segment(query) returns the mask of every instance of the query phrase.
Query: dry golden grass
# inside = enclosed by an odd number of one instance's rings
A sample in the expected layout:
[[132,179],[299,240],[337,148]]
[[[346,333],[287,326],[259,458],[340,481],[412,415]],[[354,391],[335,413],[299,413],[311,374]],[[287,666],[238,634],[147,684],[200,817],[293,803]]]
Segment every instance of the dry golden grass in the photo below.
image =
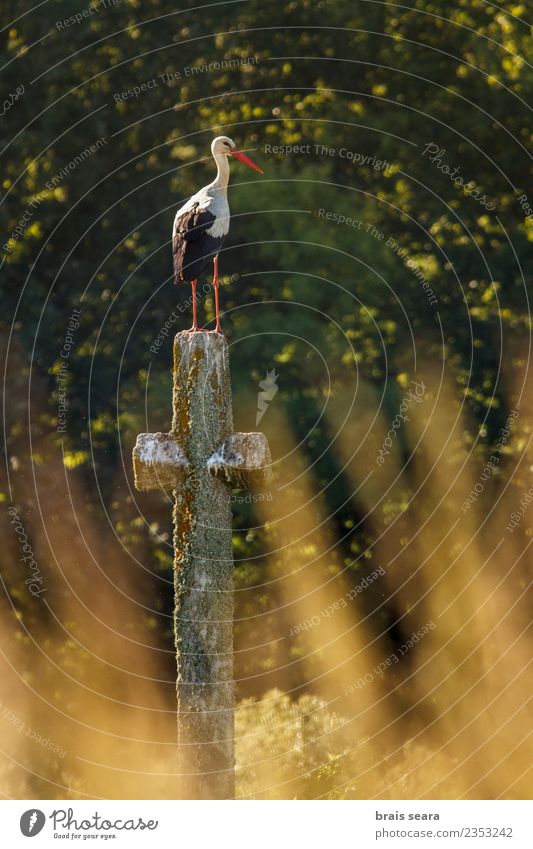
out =
[[[339,552],[334,519],[279,407],[271,412],[285,457],[277,486],[288,484],[285,494],[257,504],[257,519],[266,524],[273,549],[264,578],[275,594],[277,607],[265,611],[262,635],[273,646],[287,640],[287,627],[313,621],[269,674],[277,686],[239,704],[236,717],[238,796],[250,798],[522,798],[531,795],[529,772],[532,756],[529,715],[531,643],[525,594],[529,585],[530,515],[511,533],[504,528],[528,477],[530,458],[526,451],[517,470],[507,463],[506,448],[502,453],[500,471],[477,502],[464,514],[460,506],[478,479],[483,460],[468,458],[463,439],[465,418],[443,386],[412,407],[401,431],[416,455],[405,468],[396,445],[381,468],[375,460],[387,430],[371,387],[361,385],[357,410],[343,425],[341,402],[330,401],[327,410],[336,452],[366,532],[375,538],[368,567],[353,572]],[[47,580],[44,601],[21,597],[19,552],[8,517],[4,514],[3,579],[7,594],[0,607],[2,706],[0,713],[1,787],[6,798],[177,798],[181,793],[175,749],[174,683],[158,629],[147,626],[152,578],[121,549],[103,514],[87,514],[80,490],[58,456],[56,462],[34,467],[35,479],[17,483],[23,523]],[[369,599],[394,609],[401,641],[429,625],[421,638],[397,661],[386,663],[395,650],[379,616],[369,616]],[[384,570],[371,587],[351,598],[345,594],[377,566]],[[532,425],[521,415],[511,440],[525,440]],[[506,474],[520,482],[504,490]],[[435,386],[435,376],[427,374],[424,383]],[[253,665],[254,645],[245,647]]]

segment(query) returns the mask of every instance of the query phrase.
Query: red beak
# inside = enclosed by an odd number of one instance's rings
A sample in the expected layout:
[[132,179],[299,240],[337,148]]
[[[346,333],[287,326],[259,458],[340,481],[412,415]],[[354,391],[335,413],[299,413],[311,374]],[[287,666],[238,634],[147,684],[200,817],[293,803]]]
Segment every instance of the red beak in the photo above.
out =
[[235,158],[242,162],[250,168],[262,174],[264,173],[262,169],[258,166],[247,156],[240,150],[235,148],[230,151],[231,155]]

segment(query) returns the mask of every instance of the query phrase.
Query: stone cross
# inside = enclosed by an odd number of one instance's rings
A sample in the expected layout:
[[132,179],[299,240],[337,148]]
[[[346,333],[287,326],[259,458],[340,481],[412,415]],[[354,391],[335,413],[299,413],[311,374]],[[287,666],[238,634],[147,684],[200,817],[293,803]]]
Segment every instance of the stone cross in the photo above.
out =
[[133,453],[135,487],[142,491],[160,489],[174,492],[174,566],[175,605],[174,624],[177,664],[178,746],[181,772],[186,774],[187,796],[204,799],[233,798],[234,792],[233,583],[233,569],[230,488],[261,487],[271,479],[271,457],[266,437],[260,433],[234,433],[227,340],[220,333],[187,331],[176,334],[174,342],[173,398],[173,419],[170,433],[139,434]]

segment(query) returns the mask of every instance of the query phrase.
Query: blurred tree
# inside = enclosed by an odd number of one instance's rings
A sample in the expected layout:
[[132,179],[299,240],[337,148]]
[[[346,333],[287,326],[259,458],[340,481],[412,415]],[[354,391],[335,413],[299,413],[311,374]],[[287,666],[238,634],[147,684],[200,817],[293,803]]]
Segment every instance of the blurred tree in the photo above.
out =
[[[169,242],[174,209],[213,174],[208,144],[215,133],[230,134],[265,167],[265,178],[249,177],[234,162],[230,198],[234,219],[221,259],[225,327],[231,335],[238,426],[249,430],[255,419],[258,383],[272,367],[279,371],[279,391],[273,404],[283,410],[315,487],[322,492],[337,550],[317,567],[347,585],[380,561],[372,544],[381,530],[356,497],[339,431],[361,440],[351,407],[356,386],[369,411],[378,410],[384,384],[382,415],[391,422],[411,379],[421,379],[421,365],[434,364],[432,394],[442,371],[453,388],[451,404],[466,411],[466,431],[454,454],[478,442],[473,455],[482,462],[492,449],[516,395],[529,328],[528,280],[531,273],[531,221],[518,198],[527,190],[529,131],[525,104],[532,98],[532,76],[526,60],[530,34],[520,4],[509,10],[482,0],[417,1],[411,6],[335,0],[210,5],[199,10],[190,2],[179,10],[166,0],[144,6],[137,0],[118,0],[86,15],[83,0],[17,8],[0,0],[5,25],[0,48],[5,93],[25,90],[2,115],[2,328],[11,396],[4,425],[14,496],[4,487],[4,499],[32,499],[32,465],[60,461],[84,498],[84,507],[130,555],[152,565],[150,602],[145,625],[165,647],[170,645],[171,532],[167,507],[154,495],[145,513],[157,517],[147,530],[131,493],[130,451],[137,431],[168,428],[171,333],[188,325],[187,292],[172,286]],[[272,528],[249,530],[259,519],[253,505],[236,504],[237,619],[263,615],[267,635],[278,604],[275,564],[266,556],[273,541]],[[407,465],[404,479],[377,508],[378,519],[402,541],[410,525],[430,514],[437,492],[403,515],[415,488]],[[247,697],[274,685],[268,671],[299,654],[297,638],[262,649],[264,677],[241,683]],[[371,591],[362,602],[392,643],[400,641],[393,604],[381,609],[379,591]],[[67,432],[57,432],[60,375],[68,399]],[[285,443],[268,412],[261,424],[281,453]],[[74,308],[82,310],[66,357],[62,356]],[[296,504],[302,494],[297,481],[281,481]],[[312,540],[319,551],[326,547],[326,529],[318,526]],[[522,419],[507,450],[511,457],[520,447]],[[369,423],[370,445],[379,448],[379,434]],[[21,599],[20,616],[31,617],[36,612]],[[251,660],[244,653],[239,674],[246,678]],[[397,440],[402,459],[409,457],[409,442]],[[201,306],[212,319],[213,305],[208,293]],[[357,467],[360,475],[373,464],[369,454]],[[168,336],[155,343],[166,322]]]

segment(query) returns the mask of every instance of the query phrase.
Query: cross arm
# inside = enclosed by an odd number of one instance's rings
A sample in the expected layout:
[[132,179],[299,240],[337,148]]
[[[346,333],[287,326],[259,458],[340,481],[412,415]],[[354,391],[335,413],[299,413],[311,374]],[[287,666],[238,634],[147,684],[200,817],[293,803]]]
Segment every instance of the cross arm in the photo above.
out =
[[208,468],[214,476],[222,480],[230,487],[237,488],[256,489],[270,482],[272,478],[271,457],[267,440],[264,434],[256,432],[248,433],[237,432],[229,436],[215,453],[208,460]]
[[133,462],[136,490],[147,491],[157,489],[174,489],[182,482],[187,472],[188,464],[185,456],[172,434],[157,432],[159,433],[143,433],[138,436],[133,451]]

